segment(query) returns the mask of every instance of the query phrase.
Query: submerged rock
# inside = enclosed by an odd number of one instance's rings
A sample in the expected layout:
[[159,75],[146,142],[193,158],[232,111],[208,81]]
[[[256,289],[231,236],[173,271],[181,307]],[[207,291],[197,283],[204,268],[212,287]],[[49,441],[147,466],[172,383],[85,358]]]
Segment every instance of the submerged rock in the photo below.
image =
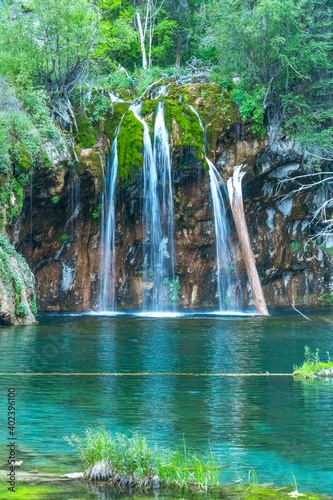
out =
[[83,476],[90,481],[109,481],[113,486],[120,487],[136,487],[159,488],[159,477],[156,475],[151,475],[145,478],[138,478],[136,474],[128,475],[118,473],[112,470],[106,460],[102,460],[92,466],[90,466]]

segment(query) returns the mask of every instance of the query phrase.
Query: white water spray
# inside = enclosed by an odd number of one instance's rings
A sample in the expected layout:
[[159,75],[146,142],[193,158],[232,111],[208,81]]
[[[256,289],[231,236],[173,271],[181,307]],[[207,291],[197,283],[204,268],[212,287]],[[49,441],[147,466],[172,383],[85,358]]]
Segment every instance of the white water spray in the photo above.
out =
[[111,152],[107,160],[107,168],[106,175],[104,179],[104,192],[102,196],[101,247],[100,277],[101,275],[99,310],[113,312],[116,310],[115,277],[116,272],[115,249],[115,204],[116,184],[118,169],[117,139],[123,118],[123,116],[115,132],[115,137],[112,145]]
[[204,134],[204,148],[206,160],[209,167],[210,184],[211,190],[213,209],[216,241],[217,289],[219,312],[236,311],[242,308],[242,303],[235,263],[232,250],[230,232],[223,194],[226,195],[226,186],[217,169],[207,156],[206,149],[206,132],[202,123],[200,116],[193,106],[189,106],[198,118],[199,122]]
[[164,103],[159,102],[156,116],[153,148],[148,126],[141,116],[141,104],[132,105],[130,109],[143,126],[143,141],[144,153],[143,176],[143,213],[142,217],[143,231],[143,310],[150,312],[163,312],[174,309],[175,304],[169,302],[169,292],[175,285],[174,260],[174,224],[171,170],[171,163],[168,134],[164,122]]

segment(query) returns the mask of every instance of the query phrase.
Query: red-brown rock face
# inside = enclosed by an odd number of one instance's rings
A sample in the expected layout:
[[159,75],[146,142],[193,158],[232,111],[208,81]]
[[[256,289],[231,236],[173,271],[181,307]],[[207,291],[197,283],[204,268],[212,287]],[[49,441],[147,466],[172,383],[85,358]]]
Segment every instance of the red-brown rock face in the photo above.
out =
[[[289,306],[294,299],[296,304],[325,304],[331,292],[332,268],[329,252],[315,247],[307,239],[312,230],[309,215],[318,203],[318,193],[309,192],[283,201],[276,189],[278,183],[287,170],[292,176],[301,171],[301,155],[289,147],[271,146],[268,139],[259,142],[245,127],[240,138],[237,124],[224,131],[217,143],[216,165],[224,179],[228,178],[234,165],[247,162],[247,170],[243,189],[246,215],[251,241],[268,306]],[[28,193],[22,213],[15,228],[17,250],[25,257],[36,277],[38,307],[42,310],[88,310],[98,308],[100,280],[100,208],[103,179],[101,163],[97,161],[101,152],[104,166],[109,143],[105,138],[94,150],[82,150],[78,167],[64,167],[59,170],[41,170],[34,175],[32,204]],[[215,256],[215,235],[208,173],[201,164],[195,163],[185,167],[178,153],[173,158],[173,177],[175,232],[175,256],[176,274],[181,285],[179,307],[188,308],[213,308],[217,306]],[[142,304],[142,181],[140,173],[129,187],[118,186],[116,204],[116,284],[117,304],[119,308],[140,309]],[[245,306],[252,303],[237,238],[233,231],[233,244],[239,266]],[[183,155],[192,155],[189,147]]]

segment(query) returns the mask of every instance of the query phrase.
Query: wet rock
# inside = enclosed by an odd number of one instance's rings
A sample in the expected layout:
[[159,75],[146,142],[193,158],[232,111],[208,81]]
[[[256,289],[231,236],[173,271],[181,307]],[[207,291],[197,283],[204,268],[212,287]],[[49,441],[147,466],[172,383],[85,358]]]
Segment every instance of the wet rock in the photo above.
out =
[[14,247],[10,245],[6,237],[0,235],[0,324],[14,325],[35,323],[36,306],[35,289],[35,279],[27,263],[23,257],[16,252]]

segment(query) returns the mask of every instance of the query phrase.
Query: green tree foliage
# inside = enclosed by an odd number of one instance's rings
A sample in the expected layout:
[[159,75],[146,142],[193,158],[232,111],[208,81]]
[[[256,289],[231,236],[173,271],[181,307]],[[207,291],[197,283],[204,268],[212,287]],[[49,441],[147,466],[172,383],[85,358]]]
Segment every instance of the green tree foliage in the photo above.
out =
[[263,110],[266,110],[267,119],[271,122],[279,123],[283,120],[287,128],[301,144],[319,155],[333,157],[332,120],[333,116],[332,87],[333,66],[332,39],[332,0],[259,0],[255,1],[239,0],[215,0],[207,5],[204,14],[208,27],[203,44],[215,47],[214,61],[220,68],[222,82],[233,88],[234,98],[239,101],[242,114],[246,118],[252,106],[252,114],[263,117]]
[[0,44],[0,71],[2,75],[11,79],[18,78],[31,81],[34,85],[43,85],[50,93],[68,97],[80,78],[84,75],[98,33],[98,9],[88,0],[58,0],[54,3],[43,0],[30,0],[26,2],[17,1],[5,4],[1,11],[0,22],[2,26]]
[[135,65],[140,63],[140,47],[138,35],[133,25],[133,20],[135,12],[135,6],[127,0],[122,1],[118,0],[100,0],[98,4],[100,11],[101,19],[98,39],[99,45],[95,52],[95,59],[98,63],[99,71],[106,72],[115,70],[118,64],[132,70]]

